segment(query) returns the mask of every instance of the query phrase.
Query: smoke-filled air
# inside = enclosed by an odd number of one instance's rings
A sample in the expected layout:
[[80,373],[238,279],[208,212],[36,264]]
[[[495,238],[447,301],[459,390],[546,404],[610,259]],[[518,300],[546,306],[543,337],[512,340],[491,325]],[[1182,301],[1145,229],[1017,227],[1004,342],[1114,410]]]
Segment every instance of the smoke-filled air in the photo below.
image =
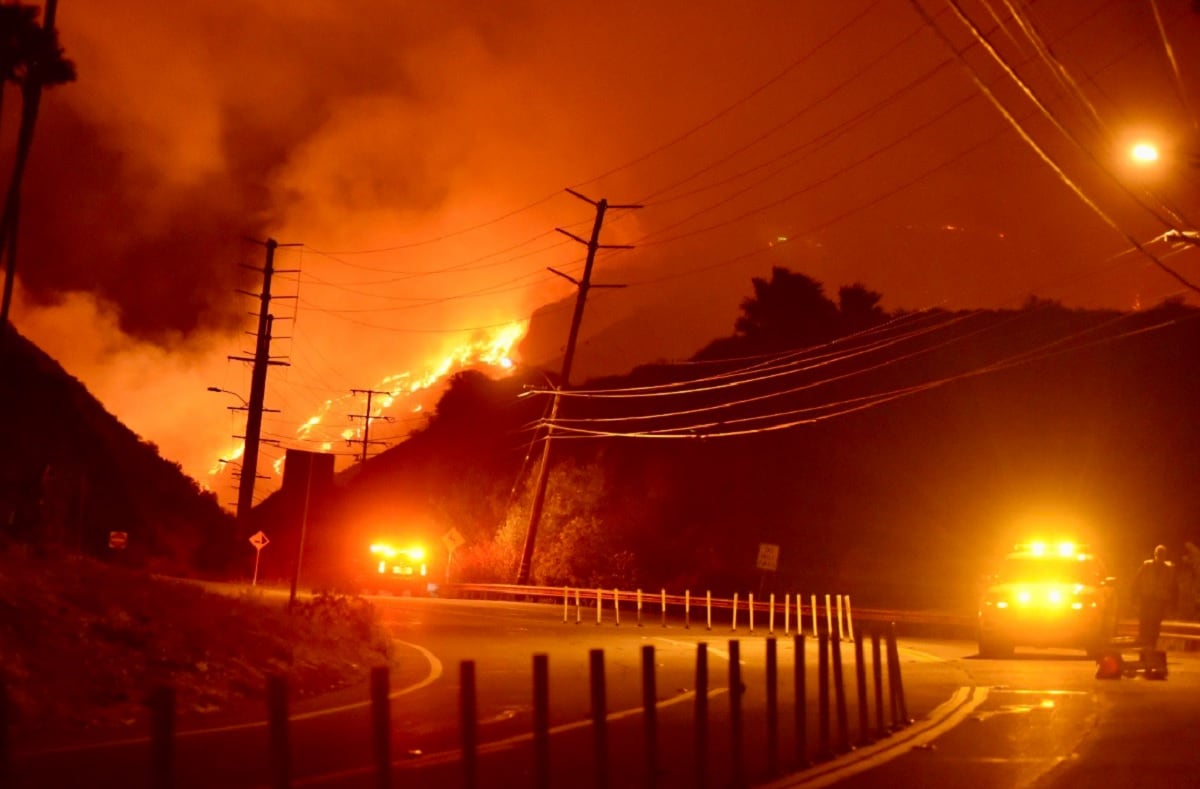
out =
[[[565,277],[581,277],[586,248],[556,228],[587,240],[596,214],[590,199],[643,206],[607,212],[601,243],[634,247],[600,252],[593,280],[627,287],[592,292],[572,378],[622,371],[649,360],[686,358],[717,336],[729,335],[752,278],[781,265],[836,287],[858,282],[882,294],[888,309],[1018,306],[1032,296],[1088,307],[1136,308],[1194,295],[1130,245],[1133,239],[1189,276],[1198,254],[1172,245],[1151,205],[1200,214],[1200,169],[1170,177],[1146,175],[1131,192],[1109,177],[1127,141],[1152,134],[1165,151],[1200,150],[1200,134],[1187,122],[1200,98],[1200,19],[1187,0],[1160,0],[1162,27],[1143,3],[1017,3],[1047,47],[996,33],[993,47],[1047,103],[1044,115],[948,5],[924,20],[908,2],[662,2],[264,0],[220,4],[204,0],[62,0],[56,28],[79,77],[45,94],[24,188],[13,324],[89,387],[109,410],[230,505],[249,388],[249,365],[230,357],[252,357],[267,238],[276,239],[272,356],[264,422],[264,475],[288,446],[358,455],[367,390],[374,390],[372,438],[393,442],[422,421],[439,381],[473,363],[498,376],[523,363],[556,372],[576,287]],[[965,4],[982,37],[996,27],[982,5]],[[19,106],[9,99],[0,129],[9,146]],[[532,315],[544,307],[545,336],[529,336]],[[1081,140],[1082,148],[1054,130],[1056,121]]]

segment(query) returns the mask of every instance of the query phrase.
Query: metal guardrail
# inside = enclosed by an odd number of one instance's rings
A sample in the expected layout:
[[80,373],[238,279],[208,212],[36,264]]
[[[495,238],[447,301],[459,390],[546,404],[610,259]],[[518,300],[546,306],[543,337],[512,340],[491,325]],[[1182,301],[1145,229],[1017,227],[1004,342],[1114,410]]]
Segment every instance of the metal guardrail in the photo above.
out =
[[[669,610],[688,621],[690,613],[705,609],[734,612],[741,611],[767,614],[769,623],[768,630],[774,632],[774,616],[780,616],[788,633],[788,617],[801,617],[808,622],[814,615],[827,624],[831,619],[840,626],[845,615],[850,638],[853,639],[852,621],[935,627],[967,639],[975,637],[976,616],[936,611],[909,611],[890,609],[851,608],[849,594],[801,594],[756,596],[717,598],[707,592],[703,595],[657,593],[652,592],[556,586],[526,586],[507,584],[452,583],[440,585],[439,589],[453,596],[481,595],[529,599],[563,605],[565,609],[596,605],[609,607],[619,624],[620,605],[632,604],[635,617],[646,610],[665,618]],[[1162,623],[1161,638],[1200,643],[1200,622],[1169,620]],[[1122,620],[1118,626],[1118,634],[1124,636],[1136,635],[1137,623],[1133,620]],[[737,622],[735,618],[730,621],[735,630]],[[704,622],[711,629],[710,620]],[[747,621],[753,631],[752,620]]]

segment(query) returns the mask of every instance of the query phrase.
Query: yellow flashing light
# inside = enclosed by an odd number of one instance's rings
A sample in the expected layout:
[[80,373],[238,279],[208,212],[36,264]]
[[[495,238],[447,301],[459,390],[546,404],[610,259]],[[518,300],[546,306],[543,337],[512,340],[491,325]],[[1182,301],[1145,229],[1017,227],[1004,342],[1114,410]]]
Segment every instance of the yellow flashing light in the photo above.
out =
[[426,554],[424,548],[419,546],[415,546],[407,550],[406,552],[410,559],[415,562],[423,562]]

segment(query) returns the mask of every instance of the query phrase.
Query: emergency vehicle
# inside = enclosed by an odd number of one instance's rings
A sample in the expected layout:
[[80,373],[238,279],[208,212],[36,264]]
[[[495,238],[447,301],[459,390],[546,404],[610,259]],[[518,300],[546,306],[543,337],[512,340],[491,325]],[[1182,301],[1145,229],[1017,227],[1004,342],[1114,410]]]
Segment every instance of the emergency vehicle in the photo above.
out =
[[1003,558],[993,574],[989,576],[978,610],[978,648],[981,657],[1009,657],[1016,647],[1062,648],[1083,649],[1093,658],[1109,645],[1116,631],[1116,579],[1109,576],[1103,562],[1085,546],[1067,542],[1056,543],[1033,542],[1017,546]]
[[359,579],[363,592],[368,594],[385,593],[414,596],[427,594],[429,586],[428,570],[425,547],[418,545],[400,546],[384,542],[371,543],[359,573]]

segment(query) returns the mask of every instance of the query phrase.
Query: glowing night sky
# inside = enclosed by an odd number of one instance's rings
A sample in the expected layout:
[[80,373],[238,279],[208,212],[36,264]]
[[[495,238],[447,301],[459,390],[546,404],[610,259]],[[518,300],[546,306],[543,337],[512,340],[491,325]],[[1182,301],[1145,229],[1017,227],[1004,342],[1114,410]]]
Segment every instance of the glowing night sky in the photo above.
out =
[[[128,425],[229,501],[231,493],[206,475],[243,427],[235,398],[205,391],[211,385],[248,395],[248,369],[226,358],[252,350],[255,302],[236,291],[257,291],[264,249],[247,238],[303,244],[279,250],[276,295],[276,353],[292,364],[271,371],[265,431],[286,446],[308,447],[295,430],[325,406],[337,431],[363,406],[348,390],[377,387],[390,374],[425,375],[456,349],[574,293],[548,266],[578,276],[585,251],[554,228],[587,236],[594,210],[563,189],[645,208],[609,213],[601,240],[636,248],[600,254],[595,279],[629,287],[595,292],[588,308],[575,379],[661,358],[683,358],[731,328],[750,279],[780,264],[824,281],[828,292],[856,281],[882,293],[886,308],[1018,306],[1032,295],[1082,307],[1139,308],[1173,297],[1200,300],[1144,253],[1130,252],[1130,237],[1184,277],[1200,282],[1200,249],[1151,239],[1200,215],[1200,172],[1183,161],[1200,150],[1200,12],[1190,0],[960,0],[957,7],[994,49],[995,57],[943,0],[919,0],[931,23],[906,0],[576,1],[249,0],[234,4],[194,0],[61,0],[57,28],[80,79],[45,95],[23,202],[16,328],[51,353]],[[1089,207],[984,96],[976,78],[1096,208]],[[1126,153],[1138,139],[1154,139],[1162,154],[1154,165],[1134,170]],[[1,129],[9,146],[18,100],[10,90]],[[1006,62],[1047,113],[1006,73]]]

